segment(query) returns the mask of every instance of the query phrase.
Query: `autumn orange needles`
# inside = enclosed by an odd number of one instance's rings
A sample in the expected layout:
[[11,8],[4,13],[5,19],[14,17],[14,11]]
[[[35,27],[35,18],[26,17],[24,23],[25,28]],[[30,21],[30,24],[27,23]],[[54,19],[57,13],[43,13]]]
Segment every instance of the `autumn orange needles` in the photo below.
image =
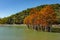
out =
[[[31,9],[30,13],[29,13],[29,16],[28,16],[24,19],[24,22],[26,24],[32,25],[33,27],[35,27],[34,25],[42,25],[42,26],[39,26],[39,27],[42,27],[43,26],[43,27],[51,27],[52,23],[56,21],[56,15],[53,9],[52,6],[49,5],[48,6],[46,6],[39,11],[35,9]],[[38,26],[37,27],[38,27]]]

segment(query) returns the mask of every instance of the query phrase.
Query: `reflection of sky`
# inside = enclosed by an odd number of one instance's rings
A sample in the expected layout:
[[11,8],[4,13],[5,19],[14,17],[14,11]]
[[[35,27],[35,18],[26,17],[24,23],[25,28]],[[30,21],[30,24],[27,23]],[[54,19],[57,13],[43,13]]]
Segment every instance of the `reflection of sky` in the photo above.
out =
[[11,15],[18,12],[26,9],[29,8],[37,6],[44,4],[53,4],[60,3],[60,0],[0,0],[0,17],[3,17]]

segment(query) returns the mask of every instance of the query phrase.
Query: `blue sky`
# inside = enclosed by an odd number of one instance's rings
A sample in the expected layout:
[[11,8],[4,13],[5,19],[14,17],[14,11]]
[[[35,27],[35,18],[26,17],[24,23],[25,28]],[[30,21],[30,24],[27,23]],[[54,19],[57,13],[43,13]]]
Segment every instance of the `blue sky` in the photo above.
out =
[[35,7],[40,5],[49,4],[54,4],[59,3],[60,5],[60,0],[0,0],[0,18],[6,17],[16,13],[26,9],[29,8]]

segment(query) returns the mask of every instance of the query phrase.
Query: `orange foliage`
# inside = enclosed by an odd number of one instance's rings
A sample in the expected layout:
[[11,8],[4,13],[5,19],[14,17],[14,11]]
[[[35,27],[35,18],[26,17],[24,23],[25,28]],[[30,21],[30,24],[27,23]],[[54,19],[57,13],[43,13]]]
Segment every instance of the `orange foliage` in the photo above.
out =
[[52,7],[50,6],[46,6],[39,11],[35,9],[33,9],[30,11],[30,15],[25,18],[24,21],[25,24],[32,24],[33,26],[33,24],[37,25],[41,24],[39,25],[46,26],[53,23],[56,19],[56,16]]
[[56,16],[52,7],[51,6],[47,6],[43,8],[39,11],[39,16],[41,20],[41,22],[40,20],[41,24],[46,26],[53,23],[55,21],[56,17]]

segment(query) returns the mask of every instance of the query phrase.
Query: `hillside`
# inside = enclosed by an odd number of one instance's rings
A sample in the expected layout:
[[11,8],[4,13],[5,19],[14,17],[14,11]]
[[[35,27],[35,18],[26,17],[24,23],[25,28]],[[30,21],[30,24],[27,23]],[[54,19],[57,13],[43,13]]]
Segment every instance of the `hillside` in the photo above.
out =
[[[22,12],[19,12],[8,17],[2,18],[0,18],[0,24],[23,24],[23,21],[25,17],[29,15],[29,13],[32,8],[28,8],[30,9],[23,10]],[[58,23],[60,23],[60,4],[50,4],[54,9],[58,19],[57,22]],[[40,10],[45,6],[47,5],[41,5],[33,8],[36,8],[34,9]]]

